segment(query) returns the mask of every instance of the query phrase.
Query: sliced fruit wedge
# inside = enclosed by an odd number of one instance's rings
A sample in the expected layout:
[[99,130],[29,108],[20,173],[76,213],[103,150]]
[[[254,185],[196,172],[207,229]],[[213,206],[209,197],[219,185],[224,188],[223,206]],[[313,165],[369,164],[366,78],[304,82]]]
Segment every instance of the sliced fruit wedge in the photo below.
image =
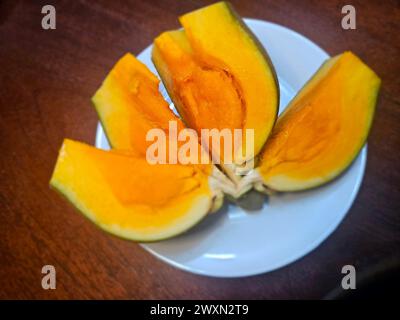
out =
[[280,191],[293,191],[309,189],[327,183],[343,172],[353,161],[365,143],[372,123],[377,97],[381,81],[375,73],[356,56],[349,51],[328,60],[299,92],[279,118],[275,127],[260,156],[258,168],[246,179],[255,181],[259,188],[263,185],[270,189]]
[[[246,147],[246,137],[242,136],[242,144],[236,149],[232,150],[235,165],[241,165],[258,154],[265,142],[275,122],[278,110],[279,100],[278,84],[274,69],[265,50],[228,3],[220,2],[179,17],[184,30],[165,32],[155,39],[152,54],[152,59],[170,96],[187,126],[194,129],[200,133],[201,129],[242,129],[245,135],[247,129],[254,129],[254,144]],[[223,165],[227,163],[221,151],[219,156]],[[230,177],[235,180],[235,174],[225,167]]]
[[141,241],[155,241],[171,237],[183,232],[199,222],[207,213],[221,205],[222,201],[222,193],[215,184],[213,178],[209,178],[212,167],[174,164],[151,165],[144,158],[117,151],[105,151],[71,140],[65,139],[59,153],[58,159],[51,179],[50,185],[62,194],[78,209],[88,218],[101,228],[113,234],[127,239]]
[[92,100],[106,134],[111,147],[120,150],[134,150],[141,154],[146,155],[146,150],[153,143],[150,141],[146,141],[146,136],[149,130],[154,128],[162,129],[168,137],[169,121],[176,122],[178,131],[185,127],[181,120],[173,113],[159,91],[159,80],[143,63],[138,60],[131,54],[127,53],[117,62],[93,97]]

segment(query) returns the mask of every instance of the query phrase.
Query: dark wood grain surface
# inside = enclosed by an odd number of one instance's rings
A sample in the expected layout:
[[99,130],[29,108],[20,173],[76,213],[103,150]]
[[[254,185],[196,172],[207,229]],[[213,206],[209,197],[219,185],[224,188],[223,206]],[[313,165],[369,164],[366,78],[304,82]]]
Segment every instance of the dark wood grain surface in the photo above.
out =
[[[156,259],[137,245],[105,234],[84,218],[47,186],[63,138],[67,137],[93,144],[98,119],[90,103],[90,98],[111,67],[123,53],[130,51],[137,54],[162,31],[178,27],[177,16],[211,2],[205,1],[33,1],[1,0],[0,5],[0,297],[24,299],[155,298],[320,298],[340,283],[342,265],[352,264],[361,271],[376,263],[399,254],[400,238],[400,156],[400,6],[398,1],[232,1],[242,16],[272,21],[296,30],[314,41],[332,55],[349,49],[357,54],[381,76],[383,83],[374,124],[369,140],[367,170],[361,189],[353,206],[341,225],[326,241],[310,254],[294,263],[268,274],[240,279],[220,279],[198,276],[178,270]],[[357,11],[357,30],[341,30],[341,6],[352,3]],[[41,286],[41,267],[46,264],[55,265],[57,272],[57,290],[43,290]],[[57,30],[41,29],[41,7],[52,3],[57,9]]]

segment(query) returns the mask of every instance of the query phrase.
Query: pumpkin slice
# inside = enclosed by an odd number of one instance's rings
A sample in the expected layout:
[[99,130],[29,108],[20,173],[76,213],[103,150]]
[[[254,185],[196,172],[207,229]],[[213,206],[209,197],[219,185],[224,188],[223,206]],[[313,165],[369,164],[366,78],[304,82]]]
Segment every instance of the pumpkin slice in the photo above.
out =
[[[242,129],[245,136],[247,129],[254,129],[254,145],[246,147],[246,137],[242,136],[242,144],[232,152],[234,164],[241,165],[258,154],[265,142],[275,122],[279,101],[279,93],[277,79],[272,65],[265,50],[228,3],[220,2],[179,17],[184,30],[165,32],[155,39],[152,54],[152,59],[171,98],[187,126],[195,129],[200,135],[201,129],[229,129],[234,137],[233,129]],[[224,165],[224,155],[220,151],[218,155]],[[236,178],[228,171],[232,179]],[[209,150],[214,149],[209,145]]]
[[366,141],[373,117],[380,84],[380,80],[374,72],[357,57],[349,51],[328,60],[317,72],[290,103],[279,119],[260,157],[260,163],[255,173],[261,183],[270,189],[281,191],[297,191],[319,186],[332,180],[345,170],[356,157]]
[[185,127],[181,120],[170,110],[168,104],[163,98],[158,89],[159,85],[159,79],[142,63],[131,54],[127,53],[117,62],[93,97],[92,100],[111,146],[116,149],[123,150],[134,150],[140,154],[146,155],[146,151],[152,143],[151,141],[146,141],[146,135],[152,128],[162,129],[168,137],[169,131],[169,121],[174,121],[178,132]]
[[103,229],[113,234],[127,239],[141,241],[154,241],[171,237],[183,232],[193,226],[207,214],[216,205],[221,205],[222,194],[209,176],[211,167],[199,166],[174,164],[151,165],[142,157],[119,151],[105,151],[71,140],[65,139],[59,153],[58,159],[51,179],[50,185],[61,193],[78,209],[88,218]]

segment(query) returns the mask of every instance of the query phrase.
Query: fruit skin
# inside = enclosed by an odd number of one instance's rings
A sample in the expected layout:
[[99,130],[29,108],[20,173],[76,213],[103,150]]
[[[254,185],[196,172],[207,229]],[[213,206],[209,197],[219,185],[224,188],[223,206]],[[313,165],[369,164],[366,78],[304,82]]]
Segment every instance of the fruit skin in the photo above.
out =
[[[186,71],[194,66],[201,69],[216,71],[221,70],[231,77],[244,105],[245,111],[245,117],[239,127],[243,129],[250,128],[255,129],[255,135],[254,152],[247,156],[245,160],[251,159],[258,154],[265,142],[275,122],[278,113],[279,99],[278,81],[273,67],[265,50],[259,42],[228,3],[220,2],[184,15],[180,19],[184,29],[180,30],[165,32],[155,39],[152,54],[152,60],[170,96],[186,124],[195,129],[221,127],[232,129],[238,128],[237,121],[228,122],[225,117],[218,118],[217,125],[213,124],[208,125],[203,123],[199,126],[186,115],[188,114],[196,119],[211,119],[214,115],[212,111],[220,108],[210,102],[216,101],[214,96],[208,97],[209,110],[204,109],[204,116],[196,114],[197,110],[183,101],[182,96],[187,87],[184,83],[192,75]],[[240,44],[241,52],[246,54],[234,56],[223,44],[228,42],[232,39],[232,45]],[[189,96],[203,95],[207,96],[207,89],[204,83],[197,82],[198,90],[191,92]],[[219,90],[229,90],[228,82],[224,82],[217,86]],[[225,114],[231,113],[232,108],[227,107]],[[218,28],[214,28],[214,22]],[[245,68],[246,60],[248,68]],[[199,101],[198,97],[193,101]]]
[[300,191],[316,187],[331,181],[343,172],[353,161],[365,143],[372,123],[378,94],[381,81],[375,73],[350,51],[327,60],[299,92],[279,118],[275,127],[260,156],[257,171],[263,183],[267,188],[278,191]]
[[[206,216],[213,206],[213,195],[210,189],[207,176],[193,167],[178,165],[169,165],[153,166],[146,163],[144,159],[136,158],[117,151],[103,151],[81,143],[65,139],[62,147],[50,182],[50,186],[61,193],[85,216],[102,229],[119,237],[131,240],[145,242],[163,240],[177,235],[189,229]],[[169,187],[165,190],[161,187],[164,183]],[[157,187],[157,192],[148,192],[147,189],[154,190]],[[163,192],[171,193],[164,198]],[[153,200],[158,203],[153,205]]]

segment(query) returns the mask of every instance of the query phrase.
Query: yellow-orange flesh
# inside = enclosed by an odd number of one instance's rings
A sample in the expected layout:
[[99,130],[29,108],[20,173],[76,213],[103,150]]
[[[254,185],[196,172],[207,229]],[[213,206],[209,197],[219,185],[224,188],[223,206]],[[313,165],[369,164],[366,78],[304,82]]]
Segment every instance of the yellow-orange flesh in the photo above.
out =
[[63,144],[50,182],[51,186],[58,190],[65,196],[87,217],[105,230],[122,237],[134,240],[147,241],[153,241],[170,237],[184,231],[194,225],[210,211],[212,197],[207,174],[195,166],[175,165],[151,165],[142,157],[137,157],[116,151],[103,151],[81,143],[66,139]]
[[159,79],[142,63],[131,54],[127,53],[120,59],[110,72],[92,99],[109,141],[113,148],[121,150],[133,150],[140,154],[145,155],[147,149],[153,142],[146,142],[146,135],[149,130],[153,128],[163,129],[168,137],[169,125],[169,121],[176,121],[178,131],[185,127],[180,119],[170,110],[168,104],[163,98],[159,91]]
[[183,30],[164,32],[160,37],[155,40],[157,49],[162,51],[163,58],[171,71],[174,83],[172,85],[173,94],[179,102],[178,107],[181,115],[190,127],[200,130],[202,128],[215,128],[219,129],[230,128],[242,128],[245,115],[245,106],[241,96],[240,88],[228,71],[224,70],[221,66],[209,64],[198,59],[193,54],[191,47]]
[[[275,121],[278,105],[278,90],[273,68],[269,61],[265,51],[227,3],[221,2],[184,15],[179,18],[184,30],[165,32],[155,39],[152,54],[152,59],[169,93],[185,123],[199,132],[203,129],[255,129],[254,148],[247,158],[251,158],[258,153],[265,142]],[[245,148],[245,140],[242,147]],[[241,148],[243,156],[245,152]]]
[[289,191],[302,190],[320,185],[331,180],[347,168],[365,143],[373,117],[380,81],[374,72],[352,53],[346,52],[327,61],[292,101],[279,119],[261,155],[258,171],[262,177],[264,184],[273,189],[281,191]]

